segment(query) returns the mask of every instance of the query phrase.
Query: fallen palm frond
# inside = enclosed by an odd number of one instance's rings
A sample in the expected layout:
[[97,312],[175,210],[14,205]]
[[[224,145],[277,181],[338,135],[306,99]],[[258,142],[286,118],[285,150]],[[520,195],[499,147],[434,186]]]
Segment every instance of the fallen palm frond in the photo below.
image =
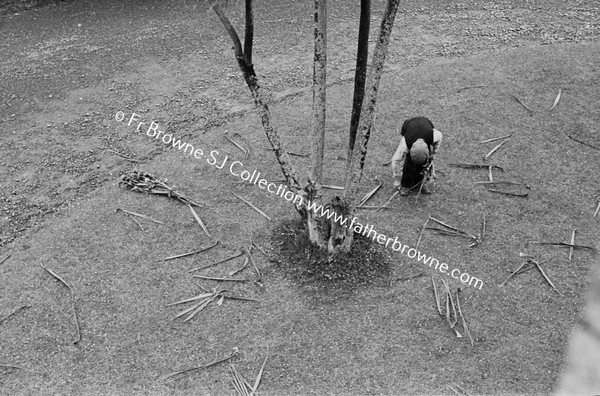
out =
[[468,169],[472,169],[489,168],[490,166],[494,168],[498,169],[503,172],[505,170],[501,167],[496,165],[480,164],[468,164],[458,163],[454,163],[452,164],[448,164],[451,166]]
[[559,88],[559,91],[550,110],[551,111],[557,106],[561,98],[562,91],[563,90]]
[[500,140],[508,138],[512,136],[512,134],[508,134],[510,135],[507,135],[500,137],[491,138],[480,142],[480,144],[489,143]]
[[124,185],[132,190],[149,194],[164,195],[178,200],[183,203],[200,207],[205,206],[186,197],[183,193],[175,191],[173,187],[168,186],[166,182],[148,173],[133,171],[128,174],[124,174],[121,178],[120,184]]
[[533,114],[532,110],[521,101],[518,97],[513,94],[511,94],[514,99],[520,104],[528,111],[530,116],[534,115]]
[[545,245],[561,246],[568,247],[576,249],[581,249],[590,250],[598,254],[598,250],[594,247],[583,245],[579,245],[561,242],[543,242],[533,241],[528,243],[532,244]]
[[373,197],[378,190],[382,187],[383,183],[378,179],[376,179],[379,183],[376,187],[363,197],[363,199],[359,202],[358,207],[360,207],[364,205],[367,201]]
[[467,236],[473,239],[477,239],[474,235],[468,232],[464,231],[461,230],[447,224],[431,216],[428,216],[430,220],[431,220],[437,223],[454,231],[459,234],[461,234],[465,236]]
[[268,220],[271,221],[271,218],[261,210],[254,205],[250,202],[242,197],[232,192],[232,194],[244,202],[260,214]]
[[215,266],[217,265],[239,257],[245,253],[242,251],[238,253],[226,258],[219,261],[189,270],[188,272],[192,272],[196,271]]
[[[574,229],[571,236],[570,244],[573,245],[574,245],[575,241],[575,237],[576,229]],[[569,249],[569,253],[568,260],[571,261],[574,248],[572,247],[574,246],[570,246]]]
[[239,396],[255,396],[260,384],[268,356],[268,354],[265,358],[253,385],[250,385],[246,379],[240,374],[235,366],[231,362],[230,367],[233,378],[232,382],[236,391]]
[[8,256],[1,260],[0,261],[0,265],[4,263],[6,261],[11,257],[11,254],[8,255]]
[[244,158],[246,158],[250,155],[249,150],[248,150],[238,143],[232,139],[226,133],[224,134],[227,140],[233,144],[244,153]]
[[222,281],[242,282],[246,282],[249,280],[245,279],[227,278],[212,277],[206,276],[194,275],[193,277],[207,280]]
[[120,208],[116,208],[115,211],[121,211],[129,215],[138,217],[158,224],[163,224],[162,222],[154,219],[146,215],[145,215],[130,211]]
[[504,191],[488,188],[488,191],[505,195],[520,197],[527,197],[528,195],[528,193],[516,193]]
[[429,220],[429,218],[427,218],[420,231],[419,234],[417,242],[415,246],[415,249],[418,249],[419,245],[420,245],[423,233],[428,224]]
[[460,304],[459,296],[460,288],[459,288],[456,293],[456,300],[457,306],[462,322],[463,327],[465,331],[465,332],[469,338],[472,345],[474,345],[474,341],[469,330],[467,325],[466,320],[462,311]]
[[32,306],[30,305],[25,305],[18,308],[14,309],[11,313],[4,317],[0,319],[0,324],[2,323],[15,314],[20,311],[24,309],[29,308]]
[[73,318],[74,316],[74,322],[76,326],[77,336],[76,340],[72,343],[76,344],[81,341],[81,332],[80,327],[75,308],[75,295],[73,290],[69,284],[59,276],[51,270],[40,263],[40,266],[56,279],[69,289],[70,293],[70,300],[72,308]]
[[232,358],[238,353],[238,349],[234,348],[233,352],[228,356],[222,359],[217,360],[202,366],[195,367],[182,370],[167,374],[160,377],[159,380],[164,381],[170,382],[174,381],[183,377],[183,374],[185,374],[204,369],[208,368],[223,362],[227,361]]
[[569,134],[566,134],[567,137],[574,141],[584,145],[591,148],[598,150],[600,150],[600,148],[588,143],[578,139],[574,137]]
[[202,229],[206,234],[206,235],[210,237],[211,236],[204,222],[203,221],[191,205],[187,204],[196,220],[199,224]]
[[497,145],[484,156],[484,162],[488,158],[510,139],[511,138],[507,138]]
[[128,161],[139,164],[140,163],[142,163],[142,161],[135,159],[129,157],[123,154],[111,149],[108,149],[108,151]]
[[171,306],[194,302],[191,306],[178,313],[172,320],[176,319],[187,314],[189,315],[183,320],[186,322],[192,319],[212,302],[218,300],[217,305],[220,305],[225,298],[238,300],[259,302],[259,300],[249,298],[234,296],[228,296],[224,294],[228,290],[224,289],[218,290],[215,288],[210,292],[205,292],[195,296],[166,305]]

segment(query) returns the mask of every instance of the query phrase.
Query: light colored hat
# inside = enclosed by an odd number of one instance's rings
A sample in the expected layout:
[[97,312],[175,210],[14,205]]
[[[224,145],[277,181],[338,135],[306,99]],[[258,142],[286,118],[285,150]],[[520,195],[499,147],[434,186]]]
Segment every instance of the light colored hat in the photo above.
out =
[[419,139],[414,142],[410,150],[410,154],[412,161],[419,165],[425,164],[428,159],[429,155],[429,149],[427,143],[423,139]]

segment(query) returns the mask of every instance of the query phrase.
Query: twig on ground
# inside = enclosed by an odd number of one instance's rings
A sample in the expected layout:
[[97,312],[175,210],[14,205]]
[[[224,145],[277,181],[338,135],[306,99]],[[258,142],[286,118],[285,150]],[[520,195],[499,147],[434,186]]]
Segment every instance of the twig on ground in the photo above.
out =
[[40,266],[44,269],[51,275],[69,289],[70,293],[70,300],[72,308],[72,311],[77,332],[77,339],[72,343],[76,344],[81,341],[81,334],[80,327],[78,319],[75,308],[75,296],[74,292],[72,288],[68,283],[55,273],[51,270],[40,263]]
[[322,185],[323,188],[331,189],[336,190],[344,190],[344,187],[337,186],[333,185]]
[[264,249],[254,242],[252,242],[252,245],[258,249],[265,257],[269,258],[269,256],[268,255]]
[[222,281],[241,282],[246,282],[249,280],[245,279],[226,278],[210,277],[206,276],[194,275],[193,277],[207,280]]
[[[577,229],[574,229],[571,236],[570,244],[573,245],[574,245],[575,241],[575,234]],[[570,246],[569,249],[568,261],[571,261],[572,259],[573,250],[574,250],[573,246]]]
[[433,275],[431,278],[433,286],[435,300],[438,311],[441,316],[444,316],[442,312],[442,311],[438,295],[436,284]]
[[0,324],[7,320],[9,318],[17,313],[22,310],[31,307],[31,305],[25,305],[18,308],[14,309],[11,313],[4,317],[0,319]]
[[517,182],[507,181],[477,181],[472,183],[479,185],[494,185],[498,184],[511,185],[522,185],[526,187],[530,187],[525,184]]
[[232,192],[232,194],[244,202],[260,214],[268,220],[271,221],[271,218],[261,210],[254,205],[250,202],[242,197]]
[[487,86],[485,85],[476,85],[474,86],[469,86],[463,87],[457,90],[457,93],[459,93],[465,90],[479,88],[483,88]]
[[493,167],[491,166],[489,166],[489,176],[488,174],[489,178],[489,182],[493,182],[494,181],[493,179],[493,175],[492,171]]
[[536,260],[530,259],[530,262],[536,265],[541,274],[543,275],[546,280],[555,291],[562,297],[563,295],[554,285],[552,282],[546,275],[541,267],[540,262],[539,264]]
[[115,211],[121,211],[127,214],[134,216],[139,217],[146,220],[159,224],[163,224],[162,222],[154,219],[146,215],[145,215],[130,211],[120,208],[116,208]]
[[484,156],[484,162],[488,158],[510,139],[511,138],[507,138],[497,145]]
[[233,144],[244,153],[244,158],[248,157],[249,153],[248,150],[233,140],[225,133],[226,134],[224,134],[227,140]]
[[250,251],[251,250],[243,246],[243,250],[249,259],[250,262],[254,268],[257,274],[259,279],[262,278],[262,275],[256,264]]
[[210,367],[226,361],[232,358],[238,353],[238,349],[234,348],[233,352],[228,356],[222,359],[217,360],[202,366],[194,367],[164,375],[159,378],[159,380],[163,381],[167,381],[171,382],[179,378],[176,377],[181,377],[181,375],[195,371],[208,368]]
[[4,364],[0,363],[0,367],[10,368],[15,369],[21,369],[21,367],[12,365]]
[[499,137],[491,138],[480,142],[480,144],[489,143],[500,140],[508,138],[512,136],[512,134],[510,134],[503,136]]
[[144,229],[140,223],[139,223],[135,217],[130,215],[126,214],[126,216],[136,223],[142,232],[143,230],[144,232]]
[[219,244],[219,240],[212,245],[205,248],[203,248],[199,250],[187,253],[177,255],[169,257],[162,259],[165,261],[174,259],[188,256],[197,254],[208,250],[214,247],[218,244]]
[[425,273],[423,272],[420,273],[404,277],[394,279],[394,281],[405,281],[417,278],[424,276],[425,276]]
[[[429,218],[430,219],[437,223],[450,229],[460,234],[462,234],[469,237],[473,239],[477,239],[475,236],[465,231],[460,230],[445,223],[437,219],[432,217],[433,216],[428,216]],[[432,227],[432,228],[429,229],[437,229]]]
[[0,265],[2,264],[9,259],[12,255],[13,254],[9,254],[8,256],[1,260],[0,261]]
[[459,288],[456,293],[456,299],[458,310],[462,320],[462,324],[465,331],[465,332],[469,338],[472,345],[474,345],[474,341],[471,335],[467,325],[466,320],[463,313],[460,305],[459,296],[460,288]]
[[190,209],[197,222],[198,222],[200,226],[207,236],[211,236],[204,222],[203,221],[191,205],[187,204]]
[[239,268],[229,273],[229,276],[233,276],[238,273],[242,271],[242,270],[246,268],[246,267],[249,262],[249,258],[246,254],[243,265]]
[[424,231],[428,224],[429,220],[429,218],[427,218],[420,231],[417,242],[415,248],[417,251],[420,244],[422,237]]
[[575,138],[569,134],[566,134],[568,138],[569,138],[579,143],[594,149],[599,150],[600,150],[600,148]]
[[367,194],[363,198],[360,202],[358,206],[358,207],[362,207],[365,203],[375,195],[378,190],[382,187],[383,183],[378,179],[377,180],[379,183],[376,187]]
[[192,272],[204,269],[215,266],[217,265],[239,257],[245,253],[242,251],[237,254],[233,255],[229,257],[216,262],[199,267],[189,270],[188,271],[188,272]]
[[142,163],[142,161],[135,159],[129,157],[114,150],[110,149],[108,149],[108,151],[128,161],[135,163]]
[[563,90],[559,88],[559,91],[550,110],[551,111],[557,106],[561,98],[562,91]]
[[514,99],[520,104],[528,111],[530,116],[534,115],[533,114],[532,110],[527,107],[518,97],[513,94],[511,94]]
[[491,166],[494,168],[498,169],[504,173],[504,169],[501,167],[496,165],[480,164],[468,164],[458,163],[453,163],[448,165],[461,168],[470,169],[488,168]]
[[528,262],[525,262],[516,270],[509,275],[507,279],[500,284],[499,287],[503,287],[508,281],[510,279],[520,271],[527,263]]
[[495,189],[488,188],[488,191],[501,194],[512,196],[521,197],[527,197],[528,195],[528,193],[515,193],[497,190]]
[[[600,197],[598,197],[597,200],[599,201],[596,209],[593,216],[595,218],[598,214],[600,211]],[[2,263],[1,261],[0,264]]]
[[369,209],[374,210],[372,209],[388,210],[397,209],[396,207],[384,206],[373,206],[366,205],[362,206],[357,206],[356,209],[359,210],[363,209],[365,210]]
[[40,266],[56,279],[58,280],[72,292],[72,289],[70,285],[59,276],[49,269],[42,264],[40,262]]
[[[388,200],[381,206],[383,207],[387,207],[387,206],[400,191],[397,188],[396,190]],[[375,211],[374,213],[376,213],[383,209],[381,208],[376,210]]]
[[530,244],[549,245],[558,246],[571,247],[575,249],[581,249],[590,250],[598,254],[598,250],[594,247],[583,245],[579,245],[561,242],[544,242],[532,241],[528,243]]

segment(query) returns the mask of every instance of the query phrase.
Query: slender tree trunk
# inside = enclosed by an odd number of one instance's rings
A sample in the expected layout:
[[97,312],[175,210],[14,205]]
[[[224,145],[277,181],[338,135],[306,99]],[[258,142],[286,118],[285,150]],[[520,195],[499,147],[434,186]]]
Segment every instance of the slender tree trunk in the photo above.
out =
[[[246,0],[246,30],[245,45],[246,54],[242,49],[241,42],[237,33],[228,18],[218,4],[216,0],[210,0],[211,6],[219,18],[229,35],[233,43],[235,56],[246,83],[252,94],[257,109],[258,109],[262,124],[290,190],[303,196],[307,193],[301,189],[297,174],[292,164],[289,154],[284,149],[279,135],[272,125],[270,111],[266,100],[258,83],[257,77],[251,62],[252,58],[253,23],[252,0]],[[306,209],[296,203],[295,207],[299,214],[304,218],[306,215]]]
[[[363,101],[357,133],[357,140],[347,159],[344,195],[341,205],[344,209],[345,216],[352,217],[355,211],[356,199],[360,185],[367,151],[367,146],[373,124],[373,117],[379,86],[393,25],[400,0],[388,0],[380,28],[378,41],[375,48],[371,67],[366,86],[366,100]],[[353,241],[354,230],[343,227],[339,227],[333,248],[337,252],[349,252]]]
[[349,148],[348,157],[350,156],[354,148],[356,137],[364,95],[366,77],[367,72],[370,22],[370,16],[371,0],[361,0],[361,6],[359,28],[357,54],[354,83],[354,94],[350,127],[349,140]]
[[[321,200],[321,189],[323,173],[323,165],[326,119],[326,97],[327,51],[327,0],[314,0],[314,19],[315,17],[314,40],[313,85],[313,113],[311,155],[311,165],[307,198],[311,200]],[[310,241],[323,249],[328,245],[318,226],[319,220],[318,215],[311,211],[307,211],[307,227]]]

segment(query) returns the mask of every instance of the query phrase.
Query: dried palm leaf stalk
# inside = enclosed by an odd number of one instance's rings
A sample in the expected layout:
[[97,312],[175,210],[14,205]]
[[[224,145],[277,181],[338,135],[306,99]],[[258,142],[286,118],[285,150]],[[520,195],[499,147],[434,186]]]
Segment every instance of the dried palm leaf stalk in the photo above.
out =
[[148,173],[135,171],[125,174],[121,178],[120,185],[124,185],[134,191],[141,192],[149,194],[164,195],[170,198],[176,199],[185,204],[201,207],[204,205],[194,201],[186,196],[181,192],[175,191],[174,187],[169,186],[166,182]]

